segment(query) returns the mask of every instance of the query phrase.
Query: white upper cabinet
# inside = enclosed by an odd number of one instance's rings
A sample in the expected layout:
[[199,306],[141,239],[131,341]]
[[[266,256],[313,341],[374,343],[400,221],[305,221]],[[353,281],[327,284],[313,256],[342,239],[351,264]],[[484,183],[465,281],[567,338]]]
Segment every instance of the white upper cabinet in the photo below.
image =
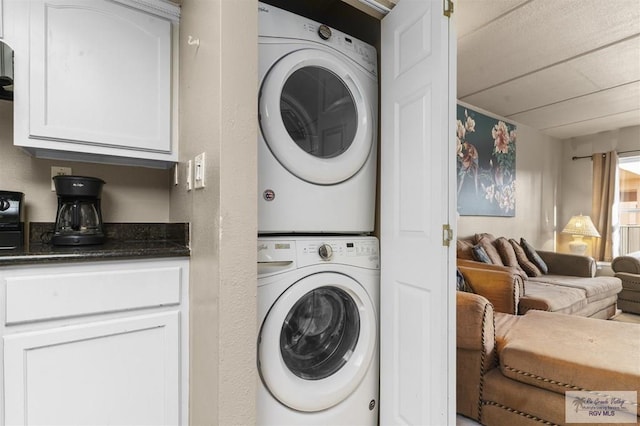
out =
[[16,37],[28,40],[16,46],[15,93],[16,110],[14,143],[39,157],[165,167],[177,161],[176,100],[177,31],[178,7],[165,1],[53,0],[30,0],[27,10],[22,10],[28,22],[27,29],[17,29]]
[[0,0],[0,39],[3,38],[3,0]]

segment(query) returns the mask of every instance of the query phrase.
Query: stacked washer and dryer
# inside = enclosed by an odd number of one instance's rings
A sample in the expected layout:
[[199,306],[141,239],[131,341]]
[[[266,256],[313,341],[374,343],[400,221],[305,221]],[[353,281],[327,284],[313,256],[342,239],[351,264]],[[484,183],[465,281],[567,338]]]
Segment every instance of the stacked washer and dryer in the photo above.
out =
[[264,3],[259,3],[259,73],[260,77],[258,163],[259,202],[258,241],[258,315],[259,330],[257,364],[260,376],[257,405],[257,423],[263,425],[376,425],[378,420],[379,373],[379,243],[373,235],[375,211],[378,83],[377,78],[377,55],[374,47],[330,27]]

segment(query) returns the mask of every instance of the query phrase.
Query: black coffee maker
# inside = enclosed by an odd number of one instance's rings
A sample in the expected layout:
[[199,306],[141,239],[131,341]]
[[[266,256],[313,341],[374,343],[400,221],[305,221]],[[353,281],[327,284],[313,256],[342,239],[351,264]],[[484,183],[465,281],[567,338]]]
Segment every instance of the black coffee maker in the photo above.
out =
[[53,178],[58,198],[58,208],[54,233],[51,240],[52,244],[68,246],[100,244],[104,242],[105,238],[100,203],[101,190],[105,182],[99,178],[78,176],[60,175]]

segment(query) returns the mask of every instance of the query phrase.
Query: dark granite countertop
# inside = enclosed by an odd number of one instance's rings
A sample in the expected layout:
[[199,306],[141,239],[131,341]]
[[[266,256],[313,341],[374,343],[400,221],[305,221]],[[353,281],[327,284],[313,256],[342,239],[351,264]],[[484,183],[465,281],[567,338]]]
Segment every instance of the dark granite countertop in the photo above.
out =
[[97,245],[75,246],[53,246],[48,241],[53,231],[53,223],[29,223],[29,237],[25,249],[0,250],[0,266],[70,262],[167,257],[187,257],[191,255],[188,243],[188,224],[182,223],[133,223],[105,224],[104,229],[106,236],[105,243]]

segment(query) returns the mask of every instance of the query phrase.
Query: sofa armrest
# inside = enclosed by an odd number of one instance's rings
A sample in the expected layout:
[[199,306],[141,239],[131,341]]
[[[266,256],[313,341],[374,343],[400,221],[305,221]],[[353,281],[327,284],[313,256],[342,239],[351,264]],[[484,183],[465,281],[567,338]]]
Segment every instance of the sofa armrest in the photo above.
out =
[[507,270],[496,268],[479,268],[464,266],[459,263],[458,267],[464,278],[467,284],[475,293],[484,297],[491,303],[496,311],[511,314],[517,314],[517,309],[520,297],[524,292],[524,282],[519,274],[515,273],[507,268]]
[[456,352],[456,411],[468,417],[478,420],[480,416],[480,410],[484,376],[486,372],[496,367],[497,363],[495,340],[494,313],[492,306],[486,298],[472,293],[468,293],[457,291],[457,326]]
[[615,273],[621,273],[640,274],[640,250],[639,252],[629,253],[623,256],[616,257],[611,263],[611,267]]
[[596,273],[597,267],[596,261],[592,257],[586,256],[563,253],[559,253],[547,251],[536,251],[549,268],[549,274],[556,275],[561,275],[583,277],[594,277]]
[[478,351],[482,351],[486,353],[490,353],[495,345],[494,312],[493,307],[489,301],[482,296],[476,294],[459,291],[457,293],[457,305],[456,310],[457,320],[456,324],[457,330],[457,348]]

